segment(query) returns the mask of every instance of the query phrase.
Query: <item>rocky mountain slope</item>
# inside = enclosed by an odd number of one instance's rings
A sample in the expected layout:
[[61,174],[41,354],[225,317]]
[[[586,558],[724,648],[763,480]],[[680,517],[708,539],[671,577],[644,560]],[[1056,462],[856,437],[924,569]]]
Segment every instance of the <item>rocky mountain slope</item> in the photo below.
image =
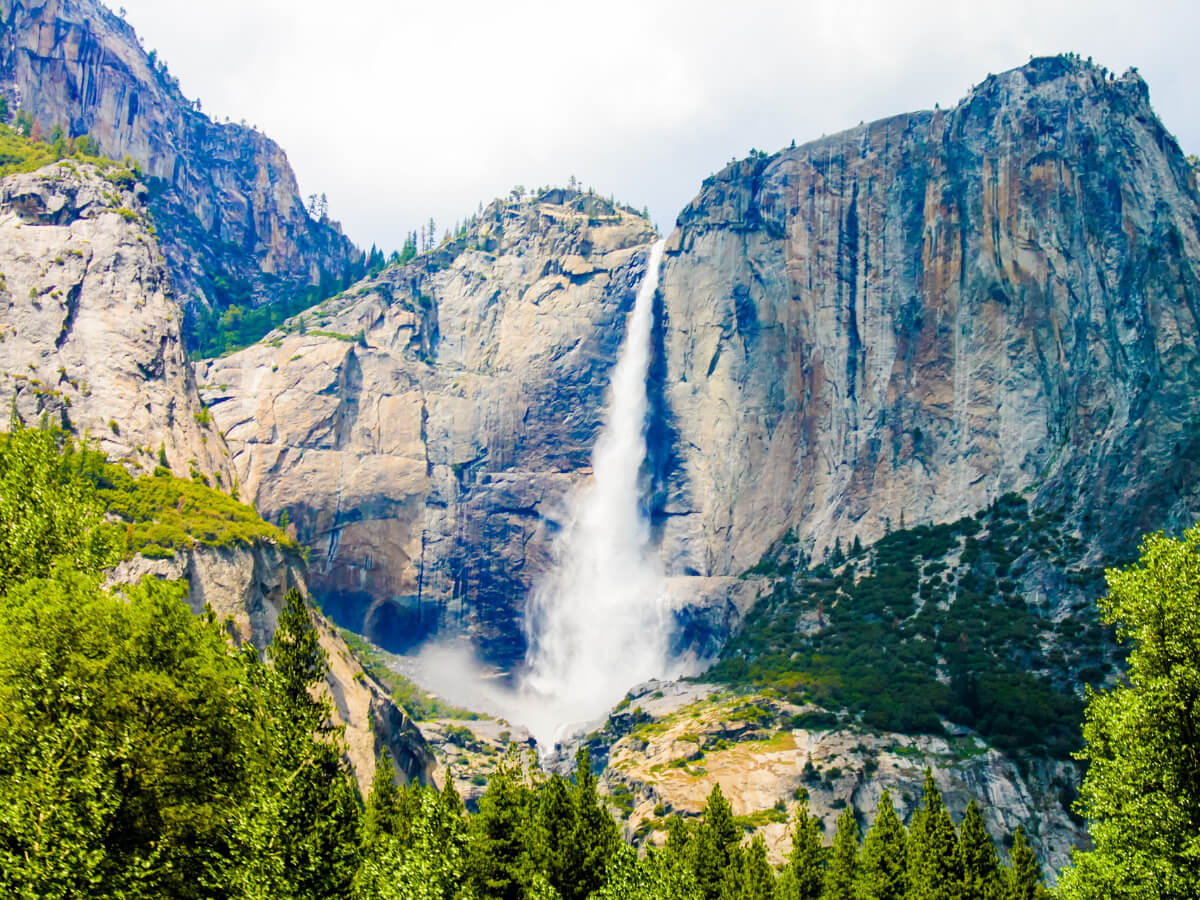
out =
[[[946,767],[963,791],[992,796],[1043,819],[1038,852],[1057,863],[1080,832],[1066,811],[1077,775],[1069,764],[1045,761],[1033,775],[1012,761],[1027,722],[989,720],[981,707],[1008,701],[1023,680],[1056,711],[1082,683],[1111,677],[1113,654],[1094,622],[1100,565],[1129,555],[1131,535],[1195,519],[1200,448],[1197,335],[1200,217],[1195,172],[1156,116],[1136,72],[1115,78],[1074,57],[1051,57],[987,79],[954,109],[902,115],[778,153],[738,161],[707,181],[670,236],[657,307],[648,465],[650,508],[680,608],[680,643],[715,655],[758,597],[757,631],[730,646],[721,676],[748,704],[783,703],[763,739],[762,760],[783,779],[744,799],[743,810],[794,789],[801,756],[857,773],[828,803],[851,802],[864,813],[884,782],[904,791],[924,763]],[[604,384],[652,234],[647,222],[559,191],[528,204],[495,204],[465,238],[345,292],[252,348],[199,367],[204,394],[229,438],[241,483],[273,518],[287,514],[299,540],[314,547],[315,588],[340,622],[400,651],[437,634],[470,637],[484,658],[505,667],[521,660],[520,598],[541,569],[569,487],[586,475]],[[689,809],[716,774],[683,789],[665,777],[679,747],[665,746],[645,768],[629,733],[613,735],[612,787],[637,809],[652,800]],[[922,699],[896,718],[847,693],[861,661],[845,641],[893,621],[896,640],[878,642]],[[704,732],[691,754],[725,753],[719,722],[699,710]],[[827,665],[830,647],[837,672],[779,669],[799,652]],[[814,711],[833,718],[824,737],[790,719]],[[846,690],[810,694],[826,675]]]
[[671,814],[699,815],[713,783],[720,783],[742,825],[764,834],[772,860],[782,863],[791,847],[789,826],[802,797],[830,837],[840,811],[848,805],[862,823],[872,823],[881,792],[888,789],[902,819],[907,821],[921,796],[925,768],[930,766],[956,822],[972,798],[986,808],[985,824],[998,844],[1021,823],[1042,861],[1055,871],[1069,861],[1069,850],[1086,839],[1082,826],[1068,815],[1063,802],[1073,797],[1077,776],[1071,764],[1060,761],[1017,762],[973,735],[927,736],[875,731],[839,722],[813,706],[796,706],[762,694],[727,693],[710,684],[649,683],[632,690],[626,704],[592,740],[606,757],[605,785],[615,809],[624,816],[627,837],[659,844],[666,839],[665,821]]
[[283,151],[263,134],[243,126],[213,122],[184,96],[162,62],[150,59],[131,27],[97,0],[3,0],[0,4],[0,93],[8,99],[10,109],[31,112],[45,136],[60,125],[69,137],[88,133],[111,158],[131,157],[143,166],[153,193],[151,199],[174,285],[184,305],[195,313],[197,304],[225,306],[232,302],[267,302],[329,279],[361,272],[361,255],[333,222],[311,218],[302,201],[294,175]]
[[[166,467],[177,476],[205,480],[225,489],[236,489],[236,475],[222,437],[200,399],[181,336],[181,317],[144,200],[147,189],[119,169],[104,170],[67,160],[29,174],[12,175],[0,181],[0,402],[26,425],[46,421],[89,439],[110,458],[137,472]],[[286,590],[304,586],[304,565],[296,550],[257,540],[252,545],[196,546],[153,559],[137,556],[123,564],[113,577],[126,581],[148,575],[189,581],[189,601],[197,614],[209,605],[220,618],[230,620],[238,637],[263,648],[270,639]],[[321,637],[332,667],[327,686],[340,719],[346,724],[350,757],[363,787],[369,785],[378,752],[389,752],[405,777],[431,781],[433,758],[416,728],[376,682],[368,678],[336,632],[323,623]]]
[[897,116],[777,154],[743,160],[717,174],[680,216],[663,271],[666,385],[677,436],[664,544],[676,568],[718,574],[742,571],[791,526],[805,549],[820,555],[835,542],[873,541],[905,513],[909,524],[956,520],[1008,492],[1032,487],[1040,504],[1064,507],[1092,543],[1126,547],[1132,534],[1195,520],[1200,423],[1197,347],[1200,241],[1195,173],[1150,106],[1147,87],[1135,72],[1114,80],[1079,59],[1056,56],[987,79],[954,109]]
[[163,462],[181,476],[194,471],[230,488],[235,479],[221,436],[213,426],[199,398],[182,342],[181,313],[169,281],[167,266],[152,232],[142,184],[116,183],[93,166],[64,161],[33,173],[13,175],[0,182],[0,323],[3,353],[0,365],[0,398],[30,425],[45,416],[99,442],[99,450],[147,471]]
[[563,512],[560,500],[588,470],[608,371],[613,363],[654,232],[648,220],[587,195],[558,191],[535,201],[492,204],[468,235],[325,302],[249,349],[197,366],[201,390],[231,448],[244,494],[272,521],[286,511],[299,539],[312,547],[311,583],[336,621],[393,649],[408,649],[436,631],[470,634],[490,660],[509,665],[523,655],[522,601],[534,575],[546,567],[548,540]]
[[[946,521],[971,514],[1007,492],[1033,489],[1035,505],[1053,508],[1084,534],[1094,563],[1141,531],[1187,521],[1194,513],[1200,415],[1196,400],[1197,204],[1194,172],[1150,108],[1146,86],[1134,72],[1115,80],[1075,58],[1057,56],[987,79],[953,110],[903,115],[770,156],[742,160],[710,179],[669,238],[657,319],[650,462],[651,506],[692,645],[714,649],[752,599],[735,579],[791,528],[807,557],[818,560],[837,541],[871,543],[892,524]],[[308,334],[283,334],[200,370],[216,419],[230,435],[242,480],[269,516],[287,510],[301,540],[318,550],[317,588],[344,622],[398,649],[438,627],[479,637],[486,657],[504,663],[521,657],[518,593],[537,571],[566,486],[586,472],[601,390],[651,230],[623,213],[615,222],[547,202],[519,207],[496,206],[464,240],[355,288],[305,318]]]

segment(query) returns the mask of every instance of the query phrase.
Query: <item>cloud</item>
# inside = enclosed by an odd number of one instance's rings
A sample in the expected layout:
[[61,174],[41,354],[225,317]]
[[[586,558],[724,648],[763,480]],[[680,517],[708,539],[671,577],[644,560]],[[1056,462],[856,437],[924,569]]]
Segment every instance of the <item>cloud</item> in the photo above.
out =
[[753,1],[738,5],[700,0],[614,0],[600,5],[541,0],[420,5],[383,0],[205,0],[123,0],[130,21],[209,114],[257,124],[287,150],[304,192],[327,192],[331,210],[357,242],[391,249],[431,216],[445,227],[516,184],[564,183],[570,176],[635,206],[648,205],[660,226],[667,229],[704,177],[753,147],[771,150],[895,113],[954,103],[988,74],[1022,64],[1031,55],[1075,51],[1119,72],[1136,65],[1150,85],[1156,109],[1187,151],[1200,152],[1200,128],[1192,60],[1200,16],[1192,0],[1128,0],[979,2],[868,0]]

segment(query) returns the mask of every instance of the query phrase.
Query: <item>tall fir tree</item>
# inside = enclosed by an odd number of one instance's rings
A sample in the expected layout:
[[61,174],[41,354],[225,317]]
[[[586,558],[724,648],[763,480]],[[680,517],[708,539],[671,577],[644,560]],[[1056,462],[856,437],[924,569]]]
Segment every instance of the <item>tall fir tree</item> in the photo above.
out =
[[909,900],[959,900],[959,886],[962,880],[961,867],[958,856],[955,828],[930,770],[926,769],[924,794],[921,804],[914,814],[909,830],[908,857]]
[[855,881],[855,900],[904,900],[908,888],[907,869],[907,834],[895,811],[889,792],[884,790],[878,804],[875,819],[865,840]]
[[569,787],[561,775],[554,772],[540,789],[537,800],[537,817],[538,821],[536,854],[539,865],[551,885],[564,898],[574,899],[574,890],[581,863],[580,847],[576,841],[578,825],[576,809]]
[[1023,827],[1018,825],[1014,833],[1013,845],[1010,854],[1010,866],[1007,872],[1007,885],[1006,900],[1045,900],[1049,896],[1043,884],[1041,866],[1028,842]]
[[[331,725],[328,701],[319,698],[318,687],[326,672],[325,659],[306,601],[296,589],[287,592],[273,638],[266,651],[271,667],[257,667],[257,680],[271,710],[262,717],[266,732],[262,736],[264,775],[257,787],[246,828],[252,855],[246,860],[247,878],[254,892],[290,897],[320,896],[339,897],[348,895],[358,862],[360,834],[357,797],[344,756],[342,728]],[[246,655],[253,667],[252,647]]]
[[853,891],[858,866],[859,844],[859,827],[852,809],[847,805],[839,816],[832,846],[828,858],[828,864],[824,875],[821,896],[822,900],[853,900]]
[[957,849],[962,875],[962,897],[983,900],[1000,900],[1003,894],[1003,884],[998,856],[996,849],[987,831],[979,808],[973,798],[969,803],[959,828]]
[[539,872],[534,855],[537,849],[531,839],[534,822],[531,808],[532,796],[526,784],[522,760],[514,749],[499,762],[478,805],[478,811],[471,821],[471,836],[467,851],[466,878],[473,895],[480,900],[521,900],[529,894]]
[[727,870],[722,885],[721,896],[722,900],[775,900],[775,874],[768,860],[766,845],[761,834],[755,835],[749,846]]
[[598,794],[596,778],[591,769],[590,751],[583,745],[576,753],[575,784],[571,799],[575,822],[572,842],[577,859],[574,870],[565,891],[559,890],[565,900],[582,900],[603,885],[608,864],[620,841],[620,836],[612,816],[605,807]]
[[809,815],[807,798],[803,798],[798,806],[793,820],[792,835],[792,848],[778,882],[776,895],[780,900],[817,900],[821,893],[827,854],[823,845],[819,818]]
[[690,843],[692,867],[700,887],[707,900],[719,900],[725,873],[730,866],[739,862],[739,843],[741,831],[735,823],[731,808],[718,783],[713,788],[708,797],[702,819]]

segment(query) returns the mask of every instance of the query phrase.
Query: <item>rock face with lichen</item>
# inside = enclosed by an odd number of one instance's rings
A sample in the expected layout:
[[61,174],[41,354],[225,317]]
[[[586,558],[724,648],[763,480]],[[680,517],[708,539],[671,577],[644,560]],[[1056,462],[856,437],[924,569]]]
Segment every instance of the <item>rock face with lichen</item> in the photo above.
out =
[[1197,315],[1200,310],[1200,218],[1195,173],[1150,107],[1146,84],[1133,72],[1114,80],[1088,63],[1062,57],[1042,59],[985,81],[954,109],[897,116],[777,154],[739,161],[707,181],[671,236],[663,274],[668,404],[678,436],[664,547],[673,568],[721,575],[743,571],[789,527],[818,559],[835,540],[872,542],[904,514],[909,525],[968,516],[1003,493],[1031,488],[1039,504],[1066,509],[1072,522],[1101,548],[1127,547],[1131,534],[1192,521],[1199,512],[1200,408]]
[[8,99],[10,109],[30,112],[46,137],[58,125],[68,137],[87,134],[96,140],[104,154],[117,159],[129,156],[143,166],[172,279],[184,305],[266,302],[331,277],[337,278],[361,272],[361,254],[328,218],[314,219],[306,209],[284,151],[266,136],[243,125],[214,123],[184,96],[163,63],[146,54],[132,28],[96,0],[0,0],[0,93]]
[[607,383],[654,233],[648,220],[594,197],[559,191],[535,201],[493,204],[468,234],[403,268],[392,268],[312,310],[257,345],[198,367],[198,378],[216,421],[227,436],[244,493],[273,520],[286,511],[299,539],[313,547],[310,575],[314,589],[337,621],[395,650],[409,649],[436,631],[471,635],[491,661],[512,665],[525,651],[520,624],[525,593],[537,572],[546,570],[549,540],[563,514],[563,497],[587,473]]

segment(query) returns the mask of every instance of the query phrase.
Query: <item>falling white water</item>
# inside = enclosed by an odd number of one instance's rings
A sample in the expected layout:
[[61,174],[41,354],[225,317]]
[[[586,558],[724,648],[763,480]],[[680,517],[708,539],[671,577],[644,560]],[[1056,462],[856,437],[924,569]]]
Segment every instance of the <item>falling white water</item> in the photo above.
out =
[[604,716],[633,685],[667,673],[667,614],[662,566],[652,547],[649,525],[644,512],[642,470],[646,455],[647,377],[651,354],[652,311],[664,245],[661,240],[653,245],[608,391],[604,425],[593,451],[593,474],[570,501],[568,521],[554,545],[555,566],[536,586],[527,603],[526,630],[529,646],[526,674],[520,688],[525,725],[545,750]]

